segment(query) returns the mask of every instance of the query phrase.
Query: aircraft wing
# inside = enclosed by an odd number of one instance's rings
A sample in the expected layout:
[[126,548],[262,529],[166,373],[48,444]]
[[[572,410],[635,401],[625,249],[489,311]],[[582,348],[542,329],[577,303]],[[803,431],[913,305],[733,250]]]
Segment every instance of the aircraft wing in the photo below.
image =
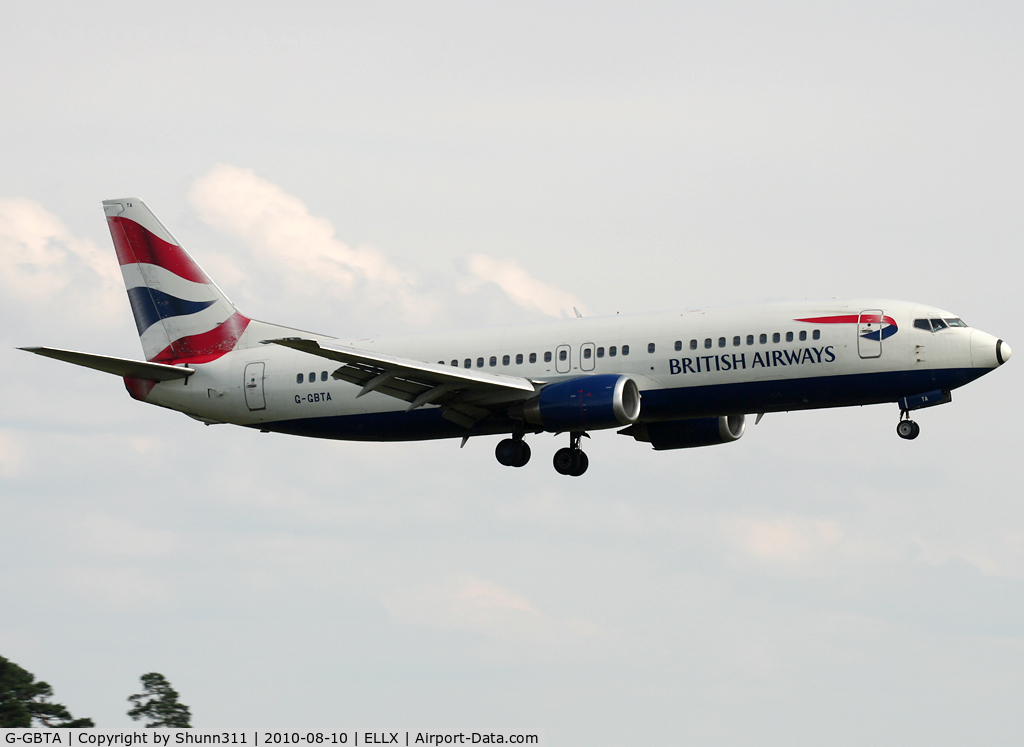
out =
[[94,354],[43,347],[24,347],[18,349],[119,376],[157,381],[164,381],[185,378],[195,373],[195,369],[181,366],[176,366]]
[[304,338],[282,338],[263,341],[315,355],[345,364],[332,373],[333,378],[350,382],[363,387],[357,397],[375,391],[409,402],[409,411],[427,404],[438,404],[443,411],[442,416],[467,428],[492,413],[495,408],[528,399],[545,383],[523,378],[429,363]]

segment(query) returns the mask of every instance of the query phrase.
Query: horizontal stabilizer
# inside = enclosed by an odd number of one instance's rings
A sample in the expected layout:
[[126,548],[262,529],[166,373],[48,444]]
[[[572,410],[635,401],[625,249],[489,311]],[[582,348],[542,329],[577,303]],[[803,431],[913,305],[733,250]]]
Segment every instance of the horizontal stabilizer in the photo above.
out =
[[40,347],[24,347],[18,349],[81,366],[124,377],[158,381],[164,381],[185,378],[194,373],[196,369],[180,366],[175,366],[59,349]]

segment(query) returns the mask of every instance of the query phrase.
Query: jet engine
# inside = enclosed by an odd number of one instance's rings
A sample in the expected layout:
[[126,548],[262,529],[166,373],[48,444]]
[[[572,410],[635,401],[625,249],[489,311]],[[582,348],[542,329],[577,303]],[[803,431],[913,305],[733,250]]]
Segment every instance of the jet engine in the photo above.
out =
[[521,415],[524,420],[552,432],[579,431],[618,427],[635,423],[640,413],[641,397],[636,383],[630,376],[613,374],[580,377],[548,385],[541,389],[539,395],[523,405]]
[[639,441],[651,443],[655,450],[666,450],[713,445],[736,441],[743,436],[745,428],[745,416],[741,415],[688,419],[646,423],[637,423],[619,432],[623,435],[630,435]]

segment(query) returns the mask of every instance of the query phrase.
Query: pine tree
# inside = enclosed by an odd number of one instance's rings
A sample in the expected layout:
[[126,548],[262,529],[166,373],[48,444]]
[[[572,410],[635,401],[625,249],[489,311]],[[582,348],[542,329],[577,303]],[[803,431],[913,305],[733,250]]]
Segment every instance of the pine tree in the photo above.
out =
[[74,719],[64,705],[47,701],[53,694],[51,686],[44,681],[35,681],[34,675],[0,655],[0,728],[27,728],[40,725],[53,728],[85,728],[94,727],[94,722],[88,718]]
[[162,674],[153,672],[142,675],[141,680],[144,689],[142,693],[130,696],[128,700],[135,705],[127,713],[133,720],[148,719],[149,723],[144,724],[148,728],[164,727],[169,728],[191,728],[189,707],[178,702],[178,694]]

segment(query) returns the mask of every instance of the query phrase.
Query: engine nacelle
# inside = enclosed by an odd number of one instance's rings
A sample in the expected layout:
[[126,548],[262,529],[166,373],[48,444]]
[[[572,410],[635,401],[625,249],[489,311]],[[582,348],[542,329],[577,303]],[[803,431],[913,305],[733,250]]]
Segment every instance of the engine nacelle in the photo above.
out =
[[636,440],[651,443],[655,450],[666,450],[713,445],[735,441],[742,437],[745,430],[745,416],[741,415],[689,419],[635,424],[618,433],[633,436]]
[[636,382],[627,375],[609,374],[581,377],[548,385],[540,390],[539,396],[523,405],[522,416],[529,423],[542,426],[545,430],[555,432],[592,430],[617,427],[635,423],[640,413],[640,395]]

